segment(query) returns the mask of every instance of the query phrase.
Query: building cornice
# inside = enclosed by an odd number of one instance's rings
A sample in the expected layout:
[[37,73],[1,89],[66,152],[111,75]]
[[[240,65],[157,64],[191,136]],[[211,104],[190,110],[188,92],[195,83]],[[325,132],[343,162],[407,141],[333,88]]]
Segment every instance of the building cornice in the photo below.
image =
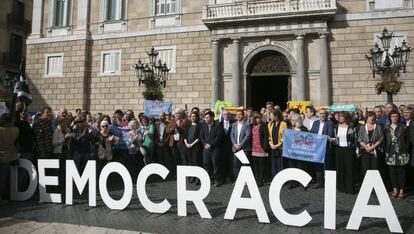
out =
[[377,19],[394,18],[409,17],[413,17],[414,15],[414,9],[399,9],[395,10],[389,10],[377,11],[363,12],[357,13],[339,14],[334,16],[333,21],[347,21],[362,20]]
[[101,40],[112,39],[132,37],[153,35],[175,33],[197,32],[204,31],[210,31],[205,25],[196,25],[194,26],[171,27],[165,28],[161,28],[151,29],[143,31],[133,32],[115,32],[111,33],[95,34],[90,36],[84,35],[75,35],[60,37],[36,38],[31,39],[29,38],[26,42],[27,45],[34,44],[41,44],[48,43],[69,41],[84,40],[94,40],[92,41]]

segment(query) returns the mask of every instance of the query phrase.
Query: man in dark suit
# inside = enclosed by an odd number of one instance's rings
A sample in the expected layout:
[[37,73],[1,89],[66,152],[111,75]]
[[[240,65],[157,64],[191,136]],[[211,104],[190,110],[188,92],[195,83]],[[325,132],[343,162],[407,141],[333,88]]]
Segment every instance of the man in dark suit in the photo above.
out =
[[[325,170],[335,170],[335,161],[333,151],[329,141],[330,139],[334,138],[334,126],[333,122],[327,119],[328,115],[327,109],[323,109],[319,110],[319,120],[315,121],[310,132],[321,135],[326,135],[329,137],[326,150],[325,157]],[[323,187],[323,180],[324,164],[316,163],[315,162],[316,182],[314,188],[318,188]]]
[[[404,107],[403,115],[405,120],[405,124],[407,127],[407,133],[409,140],[409,144],[410,162],[411,168],[408,169],[409,179],[409,181],[412,181],[410,185],[414,185],[414,123],[413,119],[414,111],[411,107],[406,107],[405,109]],[[414,197],[410,200],[414,201]]]
[[234,123],[234,120],[230,119],[230,115],[232,115],[227,111],[225,110],[222,114],[223,119],[220,125],[222,129],[223,132],[222,149],[221,163],[222,175],[223,183],[226,179],[230,179],[233,183],[234,180],[233,167],[233,158],[232,147],[231,138],[230,136],[232,128],[232,124]]
[[[222,138],[223,137],[222,128],[220,128],[220,124],[214,120],[214,114],[211,110],[205,113],[204,118],[205,122],[202,126],[200,136],[200,140],[203,146],[203,154],[202,152],[203,160],[203,166],[206,171],[210,173],[213,181],[215,181],[216,188],[222,184],[220,176],[220,158]],[[211,163],[212,169],[210,166]]]
[[[237,151],[243,150],[249,159],[251,152],[251,137],[252,127],[249,121],[245,119],[244,110],[238,110],[236,114],[236,118],[237,122],[233,123],[231,133],[231,140],[233,147],[232,149],[234,153],[239,152]],[[233,172],[235,177],[237,178],[239,172],[242,164],[238,158],[234,155],[233,168]]]

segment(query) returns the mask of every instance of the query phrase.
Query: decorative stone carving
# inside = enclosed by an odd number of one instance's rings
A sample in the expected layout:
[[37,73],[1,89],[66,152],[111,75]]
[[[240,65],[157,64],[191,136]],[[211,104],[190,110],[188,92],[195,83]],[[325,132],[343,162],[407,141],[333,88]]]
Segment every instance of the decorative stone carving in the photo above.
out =
[[282,55],[270,55],[260,58],[253,67],[251,73],[258,73],[263,74],[270,73],[285,72],[289,72],[289,64],[285,57]]
[[244,44],[244,48],[243,53],[244,58],[246,58],[250,52],[262,46],[267,45],[272,45],[283,48],[284,49],[290,53],[293,57],[296,57],[295,45],[293,41],[275,41],[271,40],[268,38],[266,38],[261,41],[255,42],[247,42]]

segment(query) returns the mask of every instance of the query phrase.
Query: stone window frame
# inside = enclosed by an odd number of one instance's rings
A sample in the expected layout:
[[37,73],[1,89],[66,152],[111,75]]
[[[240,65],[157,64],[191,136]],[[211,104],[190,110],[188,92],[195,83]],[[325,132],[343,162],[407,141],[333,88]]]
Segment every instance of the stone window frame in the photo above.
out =
[[[64,53],[49,53],[45,54],[45,59],[44,74],[44,78],[63,78],[64,68]],[[49,74],[48,72],[49,70],[49,58],[51,57],[61,57],[60,72],[60,73]]]
[[156,14],[157,4],[157,0],[151,0],[150,8],[151,16],[150,14],[149,24],[149,28],[152,29],[158,28],[175,27],[179,27],[181,26],[182,4],[182,0],[176,0],[176,12],[172,13]]
[[[108,50],[104,51],[101,51],[100,62],[100,71],[99,75],[102,76],[120,76],[122,71],[122,63],[121,65],[122,59],[122,50]],[[116,71],[112,72],[104,72],[104,55],[107,54],[116,54],[114,53],[118,53],[118,68]]]
[[128,0],[119,0],[120,2],[121,9],[119,9],[120,11],[120,19],[118,20],[107,20],[107,1],[109,0],[99,0],[100,7],[99,24],[99,30],[97,30],[101,33],[112,32],[125,32],[127,29],[128,4]]
[[74,0],[66,0],[65,8],[66,15],[65,20],[66,18],[66,23],[65,21],[64,25],[58,26],[55,25],[55,19],[56,15],[55,10],[55,5],[57,0],[50,0],[49,3],[48,26],[47,30],[48,34],[49,37],[58,36],[65,36],[70,35],[72,34],[73,24],[73,19],[74,4]]
[[164,60],[159,56],[161,55],[158,55],[157,60],[161,59],[162,61],[162,63],[167,62],[167,66],[167,67],[171,69],[169,73],[176,73],[176,60],[177,55],[176,51],[177,47],[176,45],[171,45],[167,46],[155,46],[154,49],[159,52],[164,51],[171,50],[173,55],[172,54],[171,64],[168,63],[169,62]]
[[402,2],[402,6],[400,7],[391,8],[387,9],[383,8],[379,9],[375,9],[375,2],[378,1],[391,1],[389,0],[366,0],[366,10],[369,11],[377,11],[392,10],[409,9],[410,9],[414,6],[412,6],[412,1],[410,0],[401,0]]

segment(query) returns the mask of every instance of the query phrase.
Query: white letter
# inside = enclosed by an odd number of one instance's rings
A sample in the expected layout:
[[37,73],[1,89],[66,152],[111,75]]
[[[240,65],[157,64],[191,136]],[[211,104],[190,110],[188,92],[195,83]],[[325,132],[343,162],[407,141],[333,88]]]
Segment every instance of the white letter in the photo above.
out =
[[153,174],[156,174],[160,176],[165,179],[169,173],[169,170],[161,164],[151,163],[153,164],[149,164],[142,169],[137,179],[137,186],[136,186],[138,197],[141,203],[146,210],[152,213],[164,213],[170,209],[171,205],[165,198],[161,203],[155,203],[151,201],[148,197],[146,193],[146,182],[149,176]]
[[327,229],[331,229],[335,230],[336,228],[336,171],[332,171],[326,170],[325,173],[325,189],[324,193],[325,198],[324,209],[324,228]]
[[[195,166],[177,166],[177,196],[178,216],[187,216],[186,202],[191,201],[193,202],[197,210],[202,218],[212,218],[208,210],[203,201],[204,197],[205,199],[209,193],[210,189],[210,179],[208,174],[203,168]],[[195,191],[186,189],[186,177],[197,177],[200,181],[200,189]]]
[[[238,208],[244,209],[248,209],[255,210],[258,216],[259,222],[266,223],[270,223],[269,219],[266,212],[263,202],[251,168],[248,166],[242,166],[239,173],[226,211],[224,218],[227,219],[233,220],[236,212]],[[242,193],[245,186],[247,186],[251,198],[243,198]]]
[[66,160],[66,204],[71,205],[73,204],[73,181],[80,194],[82,193],[89,180],[89,206],[96,206],[96,161],[89,160],[83,172],[82,176],[80,176],[76,166],[73,160]]
[[[382,180],[378,170],[368,170],[366,174],[359,193],[353,209],[348,223],[346,229],[357,230],[359,229],[361,222],[363,217],[380,218],[385,218],[389,228],[390,232],[397,233],[403,233],[403,232],[396,214],[394,210]],[[379,205],[368,205],[369,199],[373,189],[378,199]]]
[[286,169],[278,173],[272,181],[269,191],[269,200],[271,208],[274,214],[279,221],[286,225],[298,226],[300,227],[305,225],[309,223],[312,219],[308,212],[306,210],[296,215],[292,215],[286,212],[282,206],[280,199],[280,191],[283,185],[288,181],[292,180],[297,181],[306,187],[311,180],[311,176],[307,173],[299,169],[292,168]]
[[59,169],[59,160],[57,159],[40,159],[38,160],[39,182],[39,188],[40,202],[46,202],[61,203],[61,194],[48,194],[46,191],[46,185],[52,185],[56,186],[59,185],[57,176],[46,176],[45,173],[45,169],[49,168],[58,169]]
[[[36,190],[37,184],[37,173],[36,169],[32,163],[29,160],[25,159],[19,159],[19,165],[16,167],[12,166],[11,169],[11,190],[10,199],[16,201],[24,201],[29,199],[32,197]],[[19,167],[25,169],[29,175],[30,180],[29,181],[29,185],[26,191],[20,192],[18,190],[18,169]]]
[[[121,210],[126,208],[130,202],[132,196],[133,188],[131,176],[129,174],[127,169],[121,164],[116,162],[109,163],[102,169],[99,180],[99,188],[101,197],[105,204],[111,209]],[[106,187],[108,178],[111,173],[117,173],[121,176],[124,183],[125,190],[123,196],[120,200],[114,200],[109,194]]]

